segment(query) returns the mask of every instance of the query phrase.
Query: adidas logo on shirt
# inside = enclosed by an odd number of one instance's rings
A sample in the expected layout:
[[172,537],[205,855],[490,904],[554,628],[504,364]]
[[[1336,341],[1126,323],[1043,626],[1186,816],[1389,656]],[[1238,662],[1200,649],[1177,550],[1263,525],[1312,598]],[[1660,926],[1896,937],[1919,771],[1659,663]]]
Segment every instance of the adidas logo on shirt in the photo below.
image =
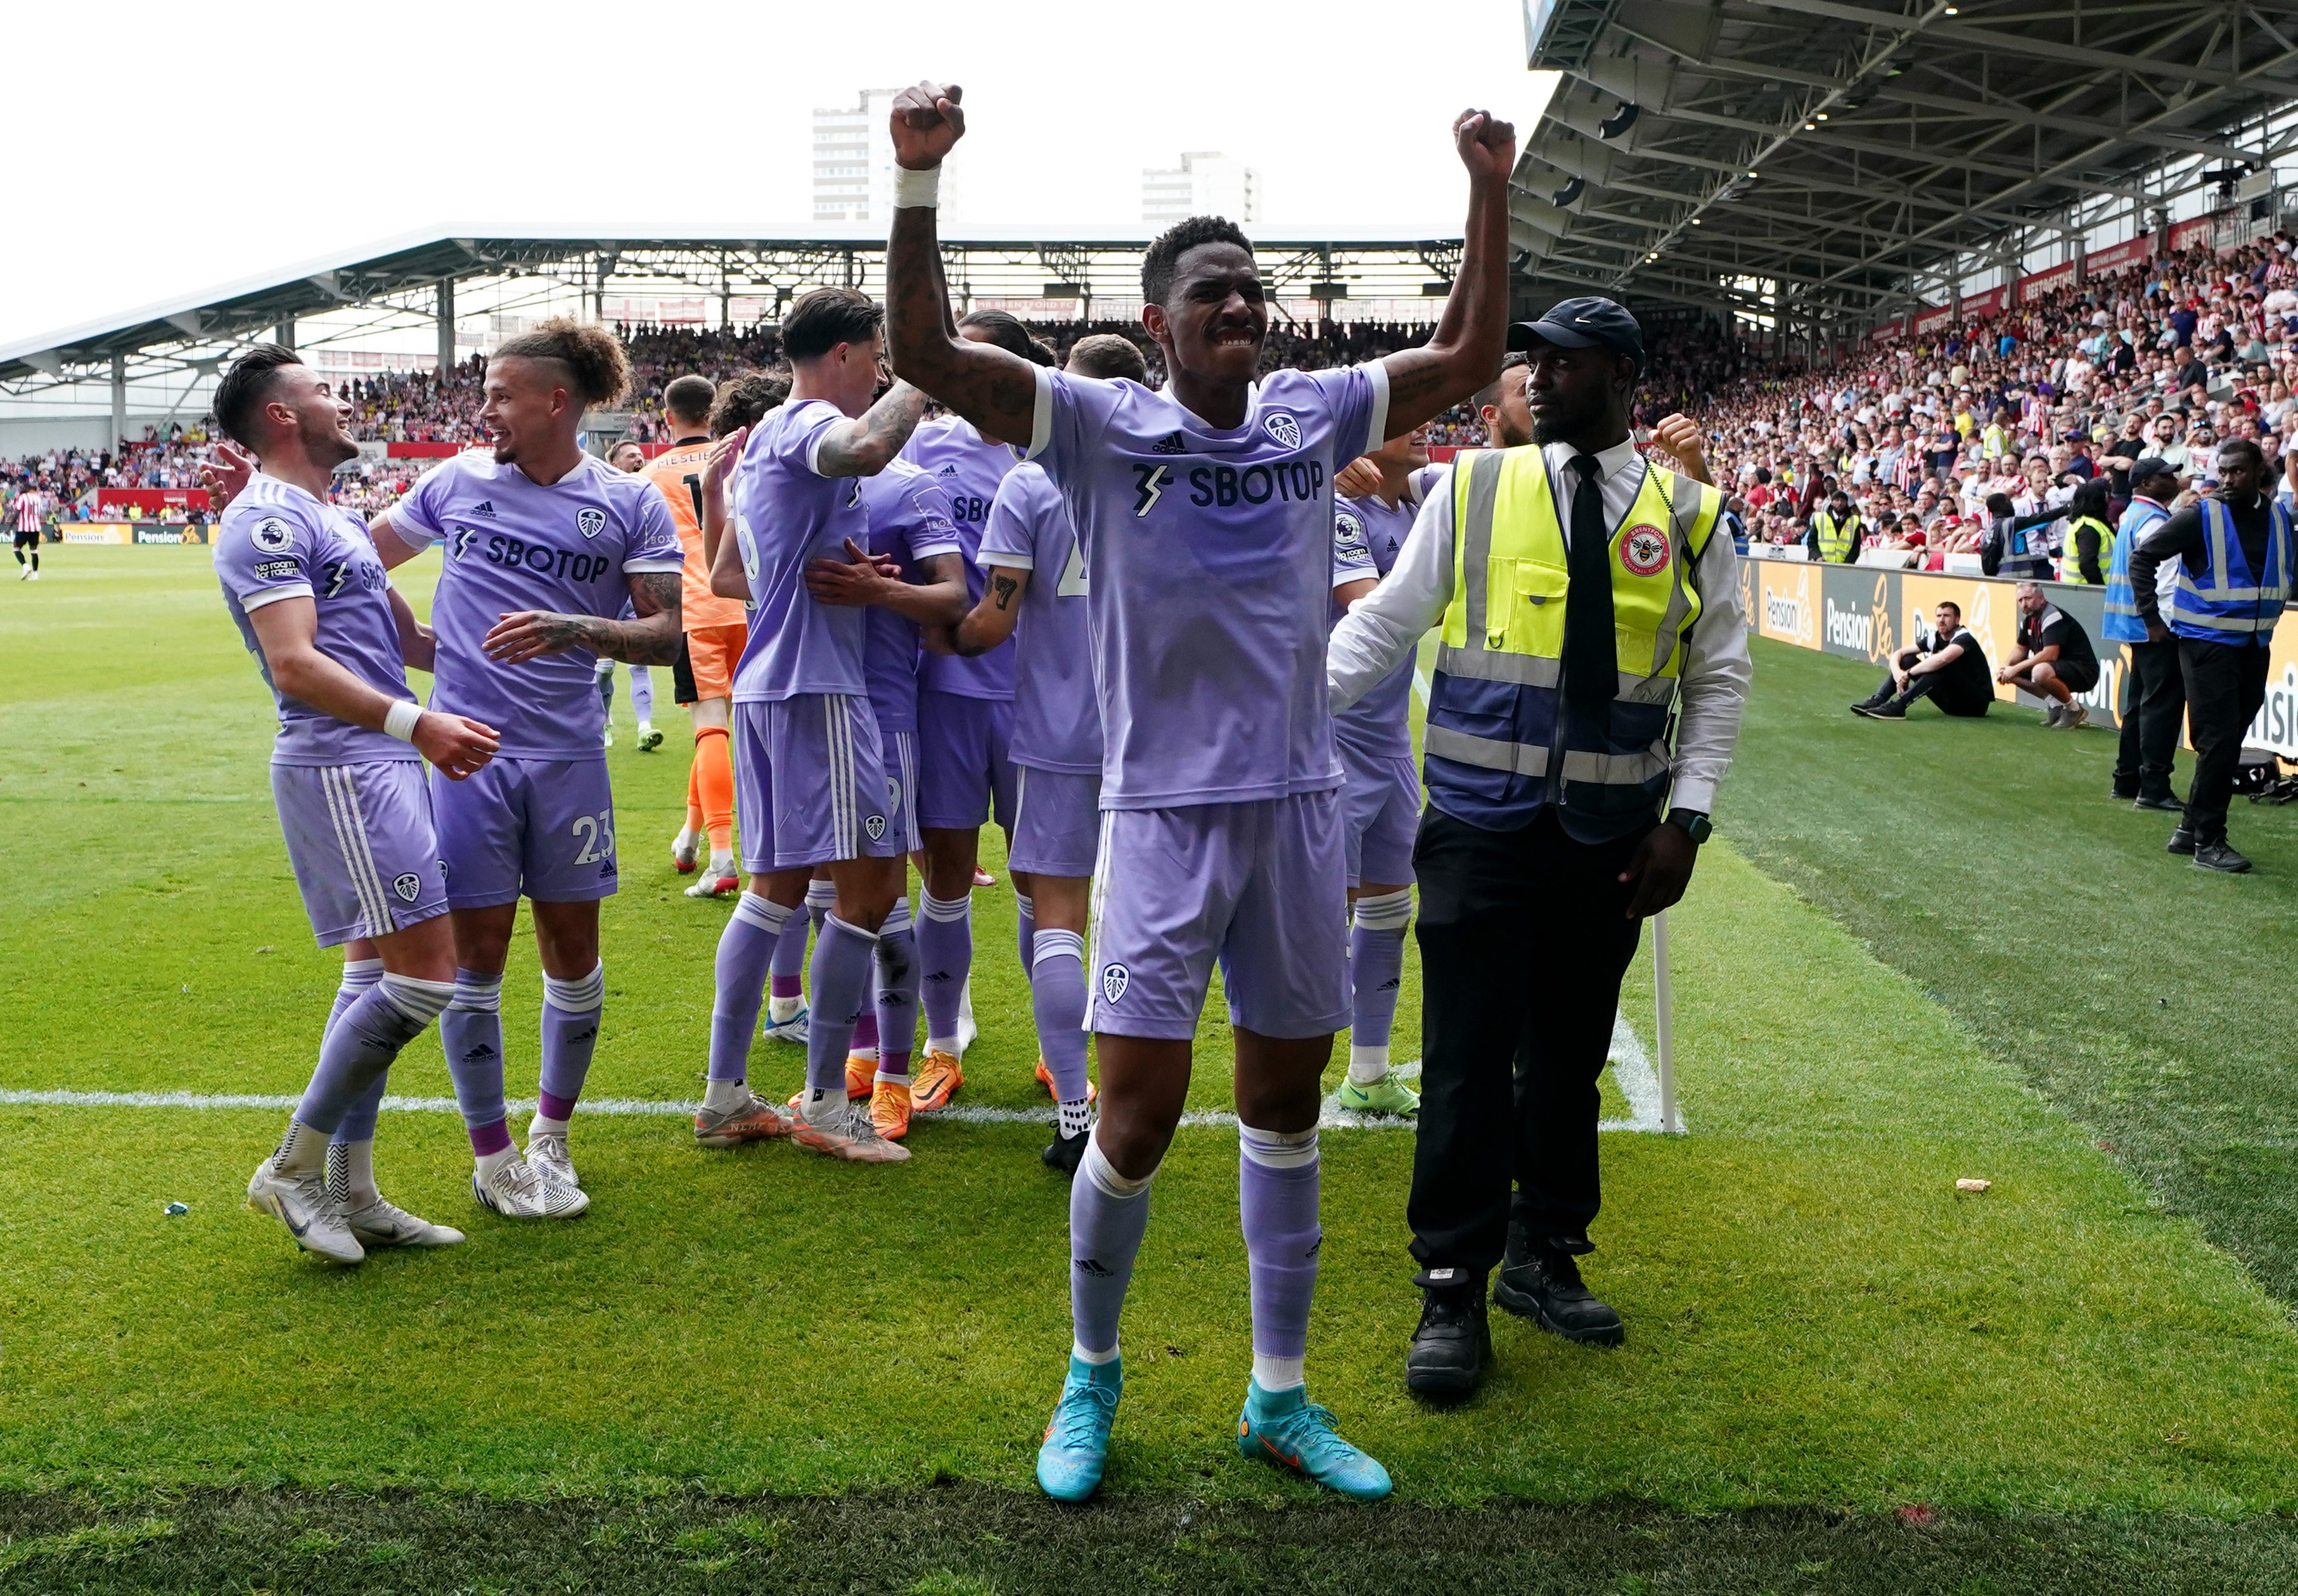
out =
[[496,517],[496,514],[490,501],[482,501],[473,512],[475,515],[492,519]]
[[951,475],[957,474],[957,469],[954,463],[944,465],[939,474]]
[[1153,446],[1152,452],[1162,455],[1177,455],[1186,452],[1186,440],[1181,433],[1174,432]]

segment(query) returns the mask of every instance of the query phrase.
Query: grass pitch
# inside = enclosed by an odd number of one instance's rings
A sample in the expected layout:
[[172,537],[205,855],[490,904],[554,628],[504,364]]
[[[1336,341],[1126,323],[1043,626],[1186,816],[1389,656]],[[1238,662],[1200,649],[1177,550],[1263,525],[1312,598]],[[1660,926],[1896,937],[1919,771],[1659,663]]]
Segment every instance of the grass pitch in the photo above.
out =
[[[1871,728],[1847,724],[1841,664],[1767,646],[1724,832],[1806,896],[1714,847],[1674,925],[1684,1139],[1611,1135],[1592,1280],[1631,1321],[1620,1352],[1574,1349],[1497,1314],[1498,1374],[1472,1404],[1439,1413],[1405,1397],[1400,1364],[1416,1312],[1402,1215],[1411,1139],[1388,1130],[1330,1132],[1311,1388],[1397,1476],[1402,1503],[1352,1514],[1236,1453],[1227,1439],[1249,1358],[1231,1134],[1185,1130],[1162,1179],[1128,1317],[1128,1386],[1104,1508],[1062,1515],[1029,1497],[1029,1463],[1066,1346],[1064,1188],[1037,1166],[1037,1125],[921,1123],[899,1170],[837,1167],[778,1146],[705,1155],[675,1120],[590,1116],[575,1131],[594,1211],[569,1228],[517,1228],[473,1211],[459,1122],[446,1115],[385,1115],[377,1161],[396,1199],[472,1232],[465,1248],[324,1271],[236,1204],[247,1171],[277,1137],[277,1113],[0,1106],[0,1588],[531,1588],[1036,1589],[1116,1557],[1114,1587],[1237,1588],[1274,1565],[1319,1586],[1677,1589],[2256,1588],[2288,1563],[2298,1353],[2263,1246],[2155,1165],[2187,1123],[2254,1122],[2276,1089],[2230,1065],[2182,1078],[2195,1115],[2139,1142],[2013,1044],[2057,1025],[2096,1048],[2131,981],[2090,950],[2107,908],[2151,930],[2210,1039],[2238,1032],[2241,998],[2212,1006],[2211,951],[2172,917],[2267,902],[2216,935],[2271,968],[2287,963],[2289,849],[2236,817],[2263,874],[2232,884],[2145,861],[2118,897],[2098,884],[2115,862],[2041,863],[2082,843],[2100,734],[2047,739],[2015,726]],[[69,550],[0,613],[8,870],[1,879],[0,1089],[293,1093],[305,1077],[335,962],[310,947],[268,801],[269,708],[196,549]],[[722,907],[683,900],[663,855],[683,800],[684,741],[658,671],[668,749],[614,752],[624,889],[605,911],[609,1000],[592,1094],[658,1100],[696,1095]],[[1031,1108],[1033,1047],[1004,888],[977,894],[977,1045],[962,1102]],[[513,1091],[532,1083],[539,975],[518,949],[505,989]],[[1922,786],[1971,840],[1949,851],[1914,834],[1878,845]],[[1885,884],[1969,879],[1991,857],[2020,888],[1985,906]],[[2079,961],[1998,946],[2046,909],[2072,928]],[[1225,1026],[1207,1021],[1193,1107],[1225,1106]],[[401,1063],[395,1091],[444,1096],[445,1068],[427,1039]],[[759,1045],[761,1088],[797,1084],[798,1050]],[[1649,1036],[1649,975],[1638,972],[1629,1016]],[[1409,970],[1400,1057],[1418,1030]],[[1814,905],[1841,914],[1900,975]]]

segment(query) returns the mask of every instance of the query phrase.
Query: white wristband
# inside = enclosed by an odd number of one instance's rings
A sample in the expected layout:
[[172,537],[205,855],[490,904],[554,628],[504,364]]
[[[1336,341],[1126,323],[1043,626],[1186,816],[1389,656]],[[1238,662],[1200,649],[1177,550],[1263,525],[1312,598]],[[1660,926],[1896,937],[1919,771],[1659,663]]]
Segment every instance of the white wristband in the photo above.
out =
[[893,203],[896,208],[937,208],[940,169],[938,165],[930,169],[918,169],[897,168]]
[[388,735],[395,738],[411,743],[415,729],[424,712],[421,706],[411,701],[396,701],[388,708],[383,729]]

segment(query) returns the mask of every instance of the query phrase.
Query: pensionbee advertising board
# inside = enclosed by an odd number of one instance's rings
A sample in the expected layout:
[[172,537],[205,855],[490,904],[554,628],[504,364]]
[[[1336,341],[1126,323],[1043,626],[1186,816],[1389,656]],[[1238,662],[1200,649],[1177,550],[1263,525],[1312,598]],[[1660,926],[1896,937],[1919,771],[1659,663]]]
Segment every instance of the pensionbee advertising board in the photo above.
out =
[[[1943,599],[1960,605],[1964,624],[1980,638],[1992,669],[2005,662],[2015,645],[2018,619],[2014,580],[1893,571],[1806,562],[1743,558],[1739,564],[1740,601],[1750,631],[1770,639],[1866,662],[1881,672],[1886,661],[1931,626],[1933,611]],[[2101,680],[2090,693],[2078,696],[2099,725],[2120,726],[2128,662],[2123,648],[2103,638],[2104,589],[2084,584],[2044,583],[2045,593],[2088,632],[2101,663]],[[2244,742],[2298,761],[2298,615],[2286,612],[2274,636],[2267,702]],[[1997,698],[2039,708],[2043,701],[1998,683]]]

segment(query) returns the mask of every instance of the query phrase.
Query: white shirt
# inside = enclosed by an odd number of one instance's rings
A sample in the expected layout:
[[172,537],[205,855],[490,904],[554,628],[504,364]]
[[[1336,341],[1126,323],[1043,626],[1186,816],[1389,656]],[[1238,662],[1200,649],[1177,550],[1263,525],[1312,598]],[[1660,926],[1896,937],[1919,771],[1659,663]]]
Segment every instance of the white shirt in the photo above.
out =
[[[1732,542],[1719,528],[1690,576],[1703,605],[1689,638],[1683,664],[1671,806],[1708,812],[1734,748],[1752,670],[1739,601],[1737,559]],[[1329,639],[1327,672],[1331,708],[1337,712],[1351,706],[1415,649],[1423,635],[1440,622],[1451,599],[1455,552],[1451,466],[1434,482],[1389,575],[1343,617]],[[1616,530],[1633,507],[1641,485],[1642,460],[1629,440],[1596,455],[1602,473],[1600,494],[1607,526]],[[1567,465],[1578,451],[1566,443],[1550,443],[1542,451],[1567,548],[1579,474]]]

